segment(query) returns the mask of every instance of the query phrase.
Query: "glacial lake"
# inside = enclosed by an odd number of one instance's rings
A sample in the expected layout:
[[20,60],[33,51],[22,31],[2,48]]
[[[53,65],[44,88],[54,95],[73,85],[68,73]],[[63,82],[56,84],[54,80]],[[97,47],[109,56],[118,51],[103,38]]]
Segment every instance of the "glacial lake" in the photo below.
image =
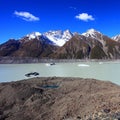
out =
[[108,81],[112,81],[112,82],[120,85],[120,61],[114,61],[112,62],[84,62],[66,63],[57,63],[54,65],[50,65],[46,63],[32,64],[0,64],[0,82],[4,82],[15,81],[29,78],[24,75],[31,72],[37,72],[40,74],[36,77],[50,77],[54,76],[59,77],[74,77],[87,78],[91,78]]

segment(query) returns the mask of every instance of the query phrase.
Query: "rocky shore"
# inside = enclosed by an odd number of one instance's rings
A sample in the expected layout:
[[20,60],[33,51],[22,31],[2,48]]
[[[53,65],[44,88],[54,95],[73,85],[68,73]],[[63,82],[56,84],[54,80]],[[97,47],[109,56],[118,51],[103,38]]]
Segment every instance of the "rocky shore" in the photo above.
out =
[[16,64],[29,63],[27,64],[32,63],[49,63],[53,62],[57,63],[64,62],[64,63],[68,62],[66,63],[71,62],[89,62],[87,61],[92,62],[102,62],[100,61],[105,62],[115,61],[120,62],[120,59],[46,59],[48,58],[43,59],[39,58],[25,57],[0,57],[0,64]]
[[92,79],[72,78],[70,78],[48,77],[44,78],[33,78],[31,79],[14,82],[4,83],[0,83],[0,120],[120,120],[120,86],[114,84],[110,82],[109,82],[100,81]]

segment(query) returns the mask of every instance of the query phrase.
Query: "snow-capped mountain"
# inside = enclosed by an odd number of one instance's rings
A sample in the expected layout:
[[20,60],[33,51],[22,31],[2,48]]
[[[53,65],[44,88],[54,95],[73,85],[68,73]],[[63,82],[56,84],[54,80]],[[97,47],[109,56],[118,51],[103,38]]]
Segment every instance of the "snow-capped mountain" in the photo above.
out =
[[25,36],[19,39],[20,42],[28,42],[32,40],[37,40],[45,42],[47,44],[54,45],[54,43],[41,33],[39,32],[33,32],[29,34],[28,34]]
[[95,39],[93,40],[99,41],[104,47],[105,45],[105,43],[107,42],[105,42],[108,37],[109,39],[109,37],[105,35],[100,32],[95,30],[96,29],[89,29],[87,32],[82,34],[83,35],[89,39],[90,38]]
[[57,31],[53,31],[45,32],[43,35],[53,42],[54,44],[58,46],[62,46],[68,41],[72,38],[73,34],[68,30],[64,31],[59,30]]
[[[29,34],[28,34],[22,38],[20,39],[23,41],[27,42],[27,41],[35,39],[40,40],[46,41],[46,43],[53,45],[60,46],[60,47],[62,46],[74,36],[76,34],[71,33],[69,30],[65,30],[65,31],[60,30],[52,31],[53,30],[46,32],[42,34],[43,33],[37,32],[33,32]],[[102,43],[103,44],[104,44],[105,38],[106,36],[100,32],[94,29],[91,29],[87,30],[87,32],[80,34],[86,37],[88,39],[90,38],[98,41]],[[116,41],[120,41],[120,35],[118,35],[112,38],[112,39]]]
[[88,32],[82,34],[82,35],[78,33],[72,34],[69,30],[63,31],[60,30],[56,31],[50,31],[42,34],[38,32],[34,32],[30,34],[28,34],[20,39],[16,40],[15,39],[9,40],[6,42],[0,45],[0,56],[5,57],[3,56],[26,57],[30,57],[34,58],[35,57],[42,58],[68,59],[120,59],[120,42],[118,42],[118,40],[120,37],[120,35],[116,36],[112,39],[101,33],[93,29],[91,29],[87,31]]
[[112,37],[113,40],[118,41],[120,42],[120,35],[115,35],[117,36]]
[[42,34],[43,33],[38,32],[34,32],[30,34],[28,34],[21,39],[24,39],[25,37],[25,41],[28,41],[34,39],[38,39],[38,41],[41,37],[44,41],[45,39],[47,43],[48,40],[49,43],[57,46],[63,46],[66,42],[72,38],[73,34],[68,30],[64,31],[60,30],[56,31],[49,31]]
[[95,39],[99,39],[100,40],[103,35],[103,34],[98,31],[97,31],[95,29],[91,29],[87,30],[87,32],[81,34],[87,37],[90,37]]
[[42,34],[39,32],[34,32],[30,34],[28,34],[25,36],[29,38],[29,40],[37,38],[39,39],[39,38]]

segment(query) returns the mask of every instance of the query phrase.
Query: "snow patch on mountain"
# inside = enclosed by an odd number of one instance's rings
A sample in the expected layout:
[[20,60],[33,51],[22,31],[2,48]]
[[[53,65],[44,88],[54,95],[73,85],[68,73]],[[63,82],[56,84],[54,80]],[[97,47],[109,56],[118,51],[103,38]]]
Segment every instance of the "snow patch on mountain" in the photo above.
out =
[[30,34],[25,35],[29,38],[29,40],[37,38],[38,40],[39,38],[42,34],[38,32],[34,32]]
[[64,31],[60,30],[56,31],[49,31],[42,34],[39,32],[34,32],[30,34],[28,34],[22,38],[23,39],[21,40],[26,42],[30,40],[36,39],[46,41],[46,43],[51,44],[58,46],[63,46],[66,42],[72,38],[73,34],[68,30]]
[[59,30],[57,31],[50,31],[43,34],[43,35],[53,42],[55,45],[59,46],[63,46],[66,42],[72,38],[73,34],[68,30],[64,31]]
[[89,29],[86,33],[83,33],[81,34],[87,37],[91,37],[97,39],[101,39],[101,35],[102,35],[100,32],[93,29]]
[[120,41],[120,35],[117,35],[113,37],[111,38],[116,41]]

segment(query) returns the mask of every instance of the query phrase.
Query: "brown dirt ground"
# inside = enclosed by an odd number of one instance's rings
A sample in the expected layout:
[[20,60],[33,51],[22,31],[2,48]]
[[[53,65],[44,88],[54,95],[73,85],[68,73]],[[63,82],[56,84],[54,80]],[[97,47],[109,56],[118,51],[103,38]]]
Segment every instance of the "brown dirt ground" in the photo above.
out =
[[114,84],[110,82],[101,81],[92,79],[72,78],[46,77],[48,78],[36,78],[25,80],[14,82],[4,83],[0,83],[0,120],[81,120],[115,120],[120,120],[120,86]]

